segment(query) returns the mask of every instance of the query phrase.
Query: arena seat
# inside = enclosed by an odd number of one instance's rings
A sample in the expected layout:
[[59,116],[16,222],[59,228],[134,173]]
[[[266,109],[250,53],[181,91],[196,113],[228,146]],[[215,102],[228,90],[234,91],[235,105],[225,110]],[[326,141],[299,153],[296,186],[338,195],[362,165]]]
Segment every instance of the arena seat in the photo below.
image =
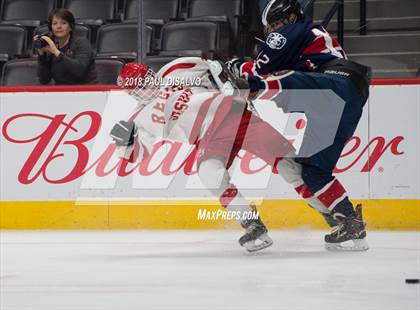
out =
[[54,7],[55,0],[2,0],[0,20],[2,24],[15,24],[34,28],[38,26],[43,22],[47,20],[49,11]]
[[[213,51],[207,52],[205,52],[201,50],[185,50],[182,49],[178,50],[173,50],[165,51],[161,51],[155,56],[167,57],[171,57],[169,56],[176,57],[201,57],[204,55],[211,55],[211,52]],[[211,57],[207,57],[210,59],[211,59]]]
[[229,51],[229,40],[228,29],[225,28],[220,24],[208,21],[180,21],[178,22],[173,22],[165,24],[162,28],[161,50],[167,55],[171,53],[179,54],[179,51],[186,50],[200,50],[205,53],[212,51]]
[[106,58],[95,58],[95,64],[98,76],[98,80],[99,84],[110,85],[115,85],[119,73],[122,69],[125,63],[124,61],[118,59]]
[[157,72],[165,65],[175,59],[179,57],[177,56],[149,56],[147,57],[146,57],[144,62],[155,72]]
[[187,20],[206,20],[216,22],[225,22],[229,24],[230,28],[230,32],[235,42],[236,42],[239,36],[241,18],[244,17],[244,0],[188,0],[187,5]]
[[[137,54],[137,24],[133,23],[123,23],[119,24],[105,25],[99,28],[98,32],[97,47],[97,55],[103,57],[113,57],[131,60],[135,59]],[[146,26],[146,50],[151,51],[153,32],[152,27]]]
[[[180,0],[144,0],[143,3],[144,15],[145,23],[153,28],[155,42],[160,42],[161,32],[162,26],[166,23],[174,20],[178,18],[180,9]],[[123,22],[137,22],[138,6],[137,7],[138,0],[124,0],[124,7],[122,17]],[[158,45],[157,48],[161,48]]]
[[[179,0],[144,0],[143,5],[145,22],[148,24],[163,24],[169,21],[178,17],[179,9]],[[125,0],[124,7],[123,21],[133,21],[137,20],[137,12],[138,8],[137,4],[138,0]]]
[[23,54],[25,50],[26,38],[26,31],[24,27],[13,25],[0,25],[0,63],[3,63],[16,56],[16,55]]
[[39,81],[37,73],[38,65],[38,61],[35,59],[20,59],[18,60],[12,60],[8,62],[3,66],[1,84],[3,86],[32,86],[41,85]]
[[115,0],[63,0],[63,7],[71,11],[74,15],[76,19],[76,22],[93,26],[99,26],[105,23],[110,20],[114,20],[116,11],[115,4]]

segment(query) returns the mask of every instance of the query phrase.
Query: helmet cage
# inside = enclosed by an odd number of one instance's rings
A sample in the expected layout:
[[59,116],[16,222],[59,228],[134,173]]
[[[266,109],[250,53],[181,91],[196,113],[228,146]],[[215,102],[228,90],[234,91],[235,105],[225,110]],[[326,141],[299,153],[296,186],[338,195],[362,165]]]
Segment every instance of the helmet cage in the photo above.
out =
[[128,81],[124,81],[122,77],[118,75],[117,84],[124,88],[128,91],[128,94],[142,104],[146,104],[156,98],[159,94],[160,89],[159,84],[159,80],[156,75],[154,71],[149,67],[147,71],[143,76],[139,72],[137,76],[133,76],[128,79]]

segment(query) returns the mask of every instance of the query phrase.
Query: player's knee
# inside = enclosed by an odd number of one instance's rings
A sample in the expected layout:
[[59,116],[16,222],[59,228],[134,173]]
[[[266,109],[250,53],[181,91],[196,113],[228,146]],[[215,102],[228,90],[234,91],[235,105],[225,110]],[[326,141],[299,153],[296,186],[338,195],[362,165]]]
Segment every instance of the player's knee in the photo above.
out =
[[303,181],[309,188],[313,193],[317,192],[330,182],[333,180],[332,172],[331,171],[327,171],[314,166],[309,166],[303,165],[302,168],[302,173],[301,173]]
[[302,169],[301,165],[295,161],[291,158],[283,158],[283,159],[279,161],[277,165],[278,171],[280,175],[287,183],[297,185],[302,183],[302,176],[301,178]]
[[224,190],[227,185],[229,184],[228,175],[224,165],[223,161],[216,159],[212,158],[204,161],[199,165],[198,174],[203,185],[208,189],[212,191],[217,191]]

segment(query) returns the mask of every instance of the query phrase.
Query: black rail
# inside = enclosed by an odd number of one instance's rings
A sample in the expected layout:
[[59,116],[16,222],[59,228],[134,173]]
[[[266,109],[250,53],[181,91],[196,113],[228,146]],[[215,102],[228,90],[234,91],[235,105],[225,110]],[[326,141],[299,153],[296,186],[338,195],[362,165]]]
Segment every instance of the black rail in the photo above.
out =
[[366,0],[360,0],[360,35],[366,35],[367,31],[367,7]]
[[337,34],[338,40],[341,46],[344,47],[344,1],[342,0],[340,1],[338,1],[337,18]]
[[142,44],[147,41],[146,40],[146,33],[145,28],[146,26],[144,18],[144,9],[143,0],[139,0],[137,1],[138,5],[138,16],[137,21],[138,27],[137,42],[137,62],[142,63],[144,62],[146,55],[146,44]]
[[341,46],[344,46],[344,0],[336,0],[332,7],[331,8],[328,12],[323,21],[322,24],[323,27],[326,28],[330,22],[333,16],[337,13],[337,37],[339,42]]

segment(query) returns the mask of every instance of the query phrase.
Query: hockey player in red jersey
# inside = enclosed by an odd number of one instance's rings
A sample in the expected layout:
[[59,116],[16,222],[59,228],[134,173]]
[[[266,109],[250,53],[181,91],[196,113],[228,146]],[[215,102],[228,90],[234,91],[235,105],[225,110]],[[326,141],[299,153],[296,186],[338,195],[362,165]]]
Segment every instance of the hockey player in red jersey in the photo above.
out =
[[[240,95],[237,85],[241,82],[234,80],[220,62],[191,57],[176,60],[163,67],[156,76],[146,65],[131,63],[125,66],[119,76],[119,84],[128,89],[130,94],[138,101],[138,107],[128,121],[121,121],[115,125],[111,132],[111,136],[117,145],[121,157],[134,159],[136,155],[147,156],[156,140],[166,140],[178,141],[195,145],[197,149],[198,172],[203,184],[213,193],[218,196],[222,206],[230,211],[245,213],[256,212],[255,206],[250,205],[231,182],[228,170],[239,150],[244,149],[258,156],[273,167],[287,155],[294,152],[292,145],[276,130],[247,109],[246,95]],[[240,220],[240,224],[246,231],[238,242],[249,251],[256,251],[270,246],[273,242],[267,234],[267,229],[259,217],[258,219]],[[165,82],[171,77],[182,78],[200,78],[200,87],[191,87],[180,85],[160,88],[158,78]]]

